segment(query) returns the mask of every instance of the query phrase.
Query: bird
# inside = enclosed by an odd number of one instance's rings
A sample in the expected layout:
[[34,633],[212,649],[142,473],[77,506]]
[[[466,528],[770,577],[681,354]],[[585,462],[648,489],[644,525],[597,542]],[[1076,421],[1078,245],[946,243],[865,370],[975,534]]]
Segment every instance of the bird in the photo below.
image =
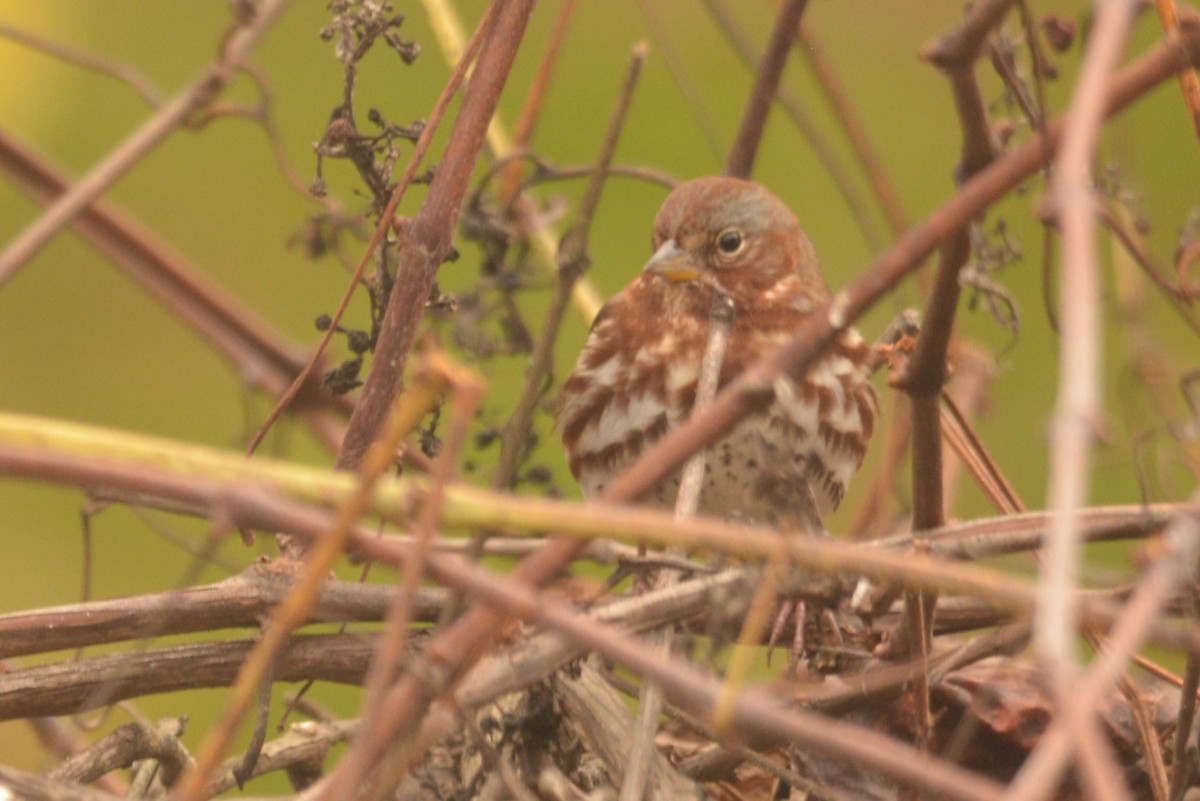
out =
[[[791,338],[805,318],[825,307],[832,298],[813,247],[790,208],[760,183],[729,177],[705,177],[681,183],[668,195],[654,221],[651,256],[639,274],[598,312],[575,366],[557,398],[556,429],[564,444],[569,466],[586,499],[597,496],[618,474],[692,413],[701,365],[709,335],[714,300],[722,292],[733,304],[734,314],[717,386],[723,387],[755,361]],[[782,527],[810,528],[837,507],[864,457],[879,408],[870,380],[871,348],[854,328],[844,328],[804,375],[775,382],[773,399],[708,447],[697,514]],[[671,509],[681,480],[678,470],[645,493],[642,504]]]

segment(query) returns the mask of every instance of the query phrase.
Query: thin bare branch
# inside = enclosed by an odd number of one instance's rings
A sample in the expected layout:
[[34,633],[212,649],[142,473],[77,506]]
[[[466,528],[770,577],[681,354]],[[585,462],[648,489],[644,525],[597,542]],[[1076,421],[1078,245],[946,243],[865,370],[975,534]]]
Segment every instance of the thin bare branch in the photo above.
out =
[[774,101],[784,68],[802,16],[808,0],[784,0],[777,15],[770,40],[755,73],[755,82],[735,140],[725,164],[724,174],[736,177],[747,178],[752,175],[755,156],[764,131],[767,115]]
[[[231,485],[274,493],[325,506],[340,506],[358,490],[355,475],[260,459],[247,461],[238,454],[200,446],[186,446],[158,438],[117,433],[92,427],[0,414],[0,473],[45,480],[90,490],[98,487],[149,497],[170,499],[178,507],[194,508],[203,515],[221,519],[225,493]],[[458,484],[447,487],[443,523],[446,528],[484,528],[542,532],[551,530],[586,541],[594,537],[616,536],[626,540],[711,549],[744,559],[773,556],[780,539],[772,529],[699,518],[680,526],[670,515],[656,510],[586,503],[581,515],[578,504],[546,499],[516,497]],[[1026,585],[1016,579],[1003,580],[989,571],[987,580],[966,565],[945,564],[938,571],[892,554],[885,558],[869,552],[885,547],[908,547],[910,539],[870,541],[859,546],[814,538],[790,538],[790,559],[817,570],[848,571],[884,575],[928,588],[980,594],[1012,608],[1027,609]],[[960,524],[927,534],[931,549],[959,559],[1039,547],[1047,517],[1041,513]],[[1145,536],[1162,527],[1164,517],[1191,511],[1188,505],[1101,508],[1082,518],[1095,523],[1095,540]],[[371,511],[394,520],[410,520],[420,506],[426,486],[422,480],[381,477],[370,500]],[[543,549],[564,544],[561,537],[543,544]],[[398,547],[412,541],[382,537]]]
[[[1133,596],[1107,638],[1104,648],[1082,676],[1077,676],[1071,688],[1071,704],[1088,713],[1083,721],[1072,719],[1072,713],[1064,710],[1042,737],[1009,788],[1005,798],[1034,800],[1047,798],[1056,787],[1078,740],[1080,723],[1090,723],[1102,696],[1122,677],[1126,661],[1143,641],[1147,627],[1159,613],[1163,604],[1176,587],[1195,581],[1195,571],[1200,550],[1200,524],[1197,517],[1184,517],[1173,523],[1166,535],[1166,548],[1149,572],[1139,582]],[[1123,789],[1123,781],[1115,779],[1109,770],[1102,775],[1115,783],[1108,786]]]
[[[400,585],[391,605],[383,640],[375,652],[365,684],[362,711],[366,731],[373,731],[378,701],[382,699],[404,663],[409,641],[409,632],[420,584],[424,579],[433,541],[437,538],[445,501],[446,487],[453,477],[468,427],[478,408],[485,390],[483,381],[466,369],[452,362],[444,354],[434,353],[437,364],[434,368],[446,377],[453,396],[451,400],[450,430],[434,463],[430,478],[430,486],[412,527],[416,540],[403,567]],[[357,740],[345,759],[350,776],[366,768],[360,755],[382,747],[363,738]]]
[[545,391],[545,382],[553,368],[554,352],[561,326],[574,291],[574,285],[590,264],[588,245],[590,230],[627,115],[642,67],[648,54],[645,45],[639,43],[634,48],[608,127],[582,199],[578,216],[573,226],[564,235],[558,249],[555,293],[543,322],[541,335],[536,342],[526,372],[521,394],[509,422],[504,426],[499,460],[492,482],[493,488],[506,489],[512,486],[520,463],[525,454],[534,413]]
[[[775,99],[810,146],[817,160],[833,182],[872,251],[878,251],[884,244],[877,225],[867,210],[867,203],[845,165],[843,156],[821,131],[799,95],[781,83],[776,89]],[[740,14],[736,12],[723,0],[704,0],[705,5],[718,28],[725,36],[751,74],[756,74],[762,54],[755,47],[740,20]],[[802,23],[797,30],[796,42],[803,41],[804,27]],[[831,73],[821,76],[833,81]],[[798,50],[805,51],[807,47],[801,46]]]
[[160,765],[164,785],[171,785],[190,757],[179,740],[183,727],[182,719],[168,719],[155,726],[136,722],[120,726],[84,751],[59,764],[49,775],[54,779],[74,781],[84,785],[93,783],[100,777],[112,771],[129,767],[137,760],[152,759]]
[[421,419],[435,404],[448,382],[448,375],[430,363],[428,372],[419,373],[412,389],[391,409],[379,435],[361,461],[353,492],[339,504],[336,519],[314,549],[306,554],[299,579],[265,625],[262,637],[241,667],[220,721],[208,734],[189,769],[180,780],[176,796],[184,801],[198,801],[210,774],[224,754],[238,724],[249,708],[261,681],[269,675],[288,637],[309,615],[319,587],[327,578],[336,558],[340,556],[358,520],[367,509],[374,486],[392,463],[399,442],[414,429]]
[[888,221],[892,234],[898,236],[909,227],[909,221],[898,193],[868,135],[866,130],[835,70],[825,55],[824,47],[816,36],[810,32],[807,25],[802,22],[798,29],[796,47],[807,61],[839,123],[873,189],[878,203]]
[[1144,241],[1130,225],[1108,204],[1101,203],[1096,207],[1100,221],[1110,230],[1117,240],[1154,286],[1161,291],[1168,303],[1186,325],[1200,337],[1200,319],[1190,301],[1186,290],[1181,287],[1171,285],[1166,278],[1165,272],[1148,251]]
[[183,124],[192,115],[213,101],[236,74],[241,63],[286,5],[289,0],[265,0],[252,15],[240,19],[238,24],[225,38],[221,54],[199,79],[170,101],[160,107],[157,113],[61,196],[31,225],[9,243],[0,256],[0,286],[7,282],[27,261],[123,175]]
[[[240,574],[214,584],[128,598],[108,599],[0,615],[0,659],[94,645],[227,628],[254,628],[284,599],[294,576],[258,562]],[[331,581],[323,585],[309,617],[310,622],[360,621],[383,621],[393,589],[386,586]],[[415,618],[433,621],[448,595],[438,588],[425,588],[415,597]]]
[[662,20],[654,5],[657,0],[638,0],[639,7],[648,27],[652,41],[665,62],[668,70],[714,159],[719,162],[722,157],[724,146],[712,115],[697,88],[696,83],[689,74],[674,44],[669,30]]
[[[1200,686],[1200,655],[1189,654],[1186,659],[1186,667],[1181,689],[1181,699],[1173,745],[1174,762],[1172,768],[1170,787],[1170,798],[1175,801],[1181,798],[1189,785],[1196,766],[1188,753],[1189,742],[1192,738],[1197,705],[1197,691]],[[1190,618],[1195,621],[1198,605],[1197,592],[1193,589],[1187,596],[1186,606]]]
[[[452,63],[459,61],[463,48],[462,28],[452,0],[422,0],[444,55]],[[520,221],[521,228],[528,232],[535,252],[548,271],[552,271],[555,267],[556,241],[548,229],[535,224],[536,208],[518,194],[516,210],[519,216],[530,218]],[[572,299],[575,306],[586,322],[590,323],[603,304],[603,299],[594,285],[585,277],[576,282]],[[514,152],[499,115],[494,115],[487,129],[486,144],[492,158],[503,158]]]
[[[349,400],[333,396],[318,380],[303,372],[304,358],[298,346],[288,341],[239,301],[208,280],[197,267],[161,243],[110,203],[100,200],[82,210],[73,221],[74,227],[95,247],[119,265],[124,272],[177,317],[189,324],[232,363],[244,380],[275,397],[295,381],[298,412],[332,449],[341,441],[342,419],[350,414]],[[0,131],[0,168],[45,205],[62,196],[68,184],[60,172],[6,132]]]
[[[661,690],[655,684],[644,682],[639,693],[637,722],[632,735],[627,768],[621,784],[620,801],[638,801],[645,796],[646,784],[657,755],[655,744],[663,702]],[[736,310],[731,298],[718,291],[709,314],[709,329],[705,351],[701,361],[692,413],[709,404],[716,393]],[[702,450],[692,456],[683,470],[674,508],[675,521],[686,521],[694,516],[699,502],[705,473],[706,452]],[[647,646],[660,649],[665,657],[669,657],[675,633],[668,627],[648,638]],[[662,570],[654,577],[654,588],[662,590],[676,583],[678,575],[675,571]],[[668,556],[683,557],[684,551],[680,548],[670,548]]]
[[[576,8],[576,0],[563,0],[559,6],[552,33],[548,39],[538,65],[538,69],[530,83],[522,110],[514,125],[511,144],[513,152],[522,152],[529,148],[551,79],[558,62],[558,58],[567,29]],[[519,187],[521,165],[514,159],[503,172],[500,184],[500,195],[504,200],[514,197]]]
[[[141,650],[23,668],[0,674],[0,721],[33,716],[66,715],[104,707],[119,700],[186,689],[228,687],[255,645],[255,640],[222,640]],[[299,635],[289,638],[274,671],[278,681],[295,681],[314,677],[329,681],[357,685],[363,680],[370,655],[377,642],[377,634]]]
[[[343,721],[306,721],[284,735],[265,744],[253,772],[254,777],[285,769],[291,766],[314,762],[322,765],[332,747],[349,739],[358,727],[358,720]],[[240,787],[244,784],[233,775],[237,760],[228,760],[214,773],[207,789],[208,797]]]
[[163,95],[148,77],[126,63],[110,60],[85,51],[76,50],[61,43],[0,22],[0,36],[34,50],[82,68],[110,76],[125,84],[140,96],[143,101],[151,108],[158,108],[163,102]]
[[63,801],[68,798],[72,801],[121,801],[122,797],[71,782],[67,782],[19,770],[0,763],[0,785],[24,801]]
[[[853,323],[868,308],[918,266],[933,249],[959,231],[982,211],[1040,168],[1043,146],[1042,137],[1034,137],[966,182],[950,201],[900,238],[860,278],[836,296],[830,307],[812,314],[787,344],[760,360],[727,387],[706,410],[666,435],[605,489],[605,501],[631,501],[681,465],[692,452],[730,430],[740,418],[768,403],[774,375],[802,373],[844,327]],[[1160,45],[1121,71],[1110,84],[1105,111],[1113,115],[1150,88],[1175,73],[1181,65],[1200,61],[1200,29],[1188,36]],[[1046,129],[1050,148],[1056,148],[1063,131],[1062,119]],[[553,555],[554,564],[571,553]]]

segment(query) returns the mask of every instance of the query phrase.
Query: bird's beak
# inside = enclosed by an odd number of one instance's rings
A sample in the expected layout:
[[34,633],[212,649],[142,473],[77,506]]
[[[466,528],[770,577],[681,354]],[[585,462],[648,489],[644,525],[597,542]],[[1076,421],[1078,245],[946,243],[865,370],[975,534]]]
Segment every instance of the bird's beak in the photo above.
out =
[[662,244],[645,265],[644,271],[656,274],[673,283],[680,283],[692,281],[699,275],[699,270],[689,254],[678,247],[674,239],[668,239]]

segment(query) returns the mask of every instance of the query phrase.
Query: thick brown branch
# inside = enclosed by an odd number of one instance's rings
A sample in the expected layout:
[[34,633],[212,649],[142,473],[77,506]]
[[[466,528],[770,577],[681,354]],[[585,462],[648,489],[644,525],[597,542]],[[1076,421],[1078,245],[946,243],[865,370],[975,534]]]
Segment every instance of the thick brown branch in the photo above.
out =
[[49,773],[53,778],[90,784],[111,771],[129,767],[137,760],[152,759],[159,763],[163,771],[163,782],[168,785],[173,782],[189,758],[178,738],[182,731],[182,721],[170,718],[155,727],[142,723],[130,723],[117,728],[85,751],[70,757]]
[[[0,615],[0,659],[30,654],[177,634],[239,627],[254,628],[285,598],[295,576],[275,572],[267,564],[256,564],[243,573],[215,584],[164,592]],[[382,620],[394,591],[391,586],[332,581],[324,583],[311,614],[312,622],[376,622]],[[435,620],[448,594],[436,588],[423,588],[416,594],[414,616],[423,621]]]
[[23,801],[121,801],[122,797],[74,783],[50,778],[16,769],[0,764],[0,786],[13,793]]
[[[112,704],[119,700],[186,689],[228,687],[255,643],[254,639],[181,645],[32,667],[0,674],[0,720],[71,714]],[[276,663],[274,677],[277,681],[299,681],[311,678],[353,685],[360,684],[377,640],[376,635],[346,635],[297,635],[290,640]]]
[[533,7],[533,0],[514,0],[499,5],[490,33],[481,48],[474,73],[435,178],[422,207],[405,232],[397,275],[381,328],[372,368],[351,419],[337,463],[340,468],[356,468],[377,434],[403,385],[403,374],[421,316],[440,265],[448,252],[472,171]]

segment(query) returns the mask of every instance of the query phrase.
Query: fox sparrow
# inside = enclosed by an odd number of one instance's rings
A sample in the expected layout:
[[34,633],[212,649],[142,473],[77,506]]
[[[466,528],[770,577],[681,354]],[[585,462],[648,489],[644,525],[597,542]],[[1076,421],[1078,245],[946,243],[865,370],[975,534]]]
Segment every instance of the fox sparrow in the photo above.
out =
[[[573,474],[590,497],[692,412],[700,366],[708,338],[714,297],[723,290],[736,309],[719,381],[722,387],[758,358],[787,340],[805,317],[831,299],[812,246],[787,206],[759,184],[731,178],[703,178],[680,185],[666,200],[656,218],[653,236],[654,253],[639,276],[599,312],[575,368],[558,399],[557,422]],[[746,419],[708,449],[699,513],[782,525],[802,525],[836,508],[863,458],[877,411],[876,395],[867,381],[869,348],[856,331],[847,328],[801,379],[779,382],[770,405]],[[680,482],[678,474],[661,482],[644,498],[647,503],[671,507]]]

